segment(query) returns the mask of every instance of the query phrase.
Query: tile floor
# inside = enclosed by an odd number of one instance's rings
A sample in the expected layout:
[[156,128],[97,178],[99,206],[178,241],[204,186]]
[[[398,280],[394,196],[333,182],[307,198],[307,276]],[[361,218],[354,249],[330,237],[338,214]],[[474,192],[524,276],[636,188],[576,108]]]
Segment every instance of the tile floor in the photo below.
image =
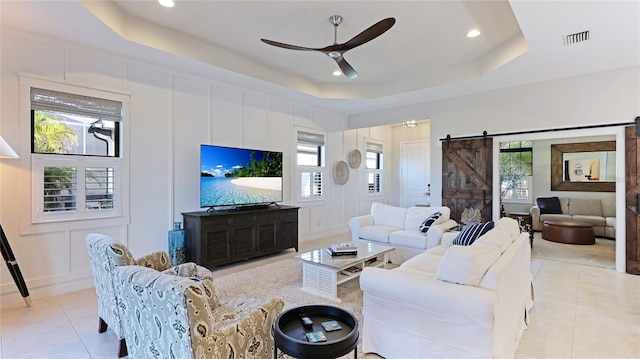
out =
[[[538,232],[534,241],[532,265],[536,298],[531,314],[531,324],[522,337],[516,357],[524,359],[539,358],[640,358],[640,277],[614,272],[613,267],[613,252],[609,255],[590,255],[598,257],[598,261],[584,260],[570,254],[577,251],[575,246],[558,244],[541,240]],[[94,358],[99,359],[116,358],[118,341],[111,332],[97,334],[97,308],[94,289],[90,288],[66,294],[44,298],[33,298],[33,306],[28,308],[23,304],[10,305],[0,308],[0,358],[10,359],[27,358]],[[280,254],[225,267],[215,271],[218,276],[275,261],[292,255],[292,251],[286,251]],[[301,251],[322,247],[338,240],[334,237],[300,243]],[[605,240],[594,246],[579,248],[580,255],[585,256],[584,251],[591,249],[601,253],[611,251],[611,243]],[[375,355],[365,355],[367,359],[379,358]],[[346,241],[350,237],[344,236],[337,241]]]

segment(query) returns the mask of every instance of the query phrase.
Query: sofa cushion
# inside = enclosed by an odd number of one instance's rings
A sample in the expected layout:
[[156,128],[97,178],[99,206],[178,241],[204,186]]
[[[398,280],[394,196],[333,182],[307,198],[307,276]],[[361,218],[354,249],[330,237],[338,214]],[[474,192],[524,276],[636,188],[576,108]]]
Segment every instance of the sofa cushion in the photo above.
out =
[[427,252],[434,255],[443,256],[446,251],[452,246],[450,245],[441,245],[429,249],[425,252]]
[[406,213],[407,209],[405,208],[387,205],[379,202],[373,202],[371,209],[371,215],[373,216],[375,225],[394,227],[402,229],[404,225]]
[[426,233],[431,226],[442,216],[442,212],[436,212],[432,214],[422,222],[419,228],[421,233]]
[[567,214],[542,214],[544,215],[540,215],[540,220],[541,222],[548,221],[569,220],[573,219],[571,218],[573,217]]
[[601,201],[600,199],[571,198],[569,204],[569,215],[579,215],[596,216],[603,217]]
[[488,243],[494,245],[499,249],[500,253],[504,253],[511,244],[518,236],[520,234],[520,230],[517,221],[509,217],[504,217],[497,221],[493,229],[489,231],[476,240],[475,244],[484,243]]
[[572,215],[572,220],[591,224],[593,226],[604,227],[606,223],[606,219],[604,217],[585,215],[574,215],[573,217]]
[[389,243],[395,245],[399,246],[415,248],[420,249],[427,249],[427,239],[425,235],[418,231],[414,230],[398,230],[389,234]]
[[477,286],[481,281],[483,276],[491,266],[499,258],[501,254],[498,248],[492,244],[479,242],[469,246],[461,246],[455,245],[450,247],[445,253],[440,261],[436,275],[437,279],[444,281],[461,284]]
[[443,255],[424,252],[413,257],[401,264],[400,268],[406,268],[428,273],[436,274],[438,269],[439,264]]
[[421,223],[427,218],[434,213],[440,211],[436,208],[432,207],[417,207],[413,206],[406,209],[406,213],[403,228],[408,229],[419,230]]
[[490,222],[482,223],[473,222],[464,226],[460,233],[457,235],[453,242],[453,245],[459,245],[466,246],[470,245],[478,238],[483,235],[494,227],[494,221],[488,221]]
[[601,199],[602,213],[603,217],[616,217],[615,199],[611,198],[606,198],[608,199]]
[[540,210],[540,214],[561,214],[563,213],[561,208],[560,201],[558,197],[554,196],[555,197],[540,197],[536,199],[536,203]]
[[374,241],[378,242],[389,243],[389,234],[395,231],[398,231],[398,228],[394,227],[385,226],[377,225],[372,226],[366,226],[360,228],[358,234],[361,239]]
[[608,227],[615,227],[616,217],[606,217],[605,220],[605,226]]

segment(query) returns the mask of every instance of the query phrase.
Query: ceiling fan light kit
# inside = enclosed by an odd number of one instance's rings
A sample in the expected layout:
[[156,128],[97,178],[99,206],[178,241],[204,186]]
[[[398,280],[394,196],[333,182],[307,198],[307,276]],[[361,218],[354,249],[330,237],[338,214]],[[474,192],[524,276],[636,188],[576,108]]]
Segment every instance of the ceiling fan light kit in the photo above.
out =
[[341,44],[337,43],[337,29],[343,19],[340,15],[334,15],[329,18],[330,23],[334,26],[334,44],[321,48],[312,48],[287,44],[266,39],[261,39],[261,41],[267,44],[278,47],[292,50],[309,51],[315,51],[322,52],[337,63],[342,73],[347,77],[354,80],[358,75],[354,68],[345,60],[344,53],[356,47],[364,44],[378,37],[390,29],[395,23],[395,18],[392,17],[384,19],[371,26],[352,38],[346,42]]

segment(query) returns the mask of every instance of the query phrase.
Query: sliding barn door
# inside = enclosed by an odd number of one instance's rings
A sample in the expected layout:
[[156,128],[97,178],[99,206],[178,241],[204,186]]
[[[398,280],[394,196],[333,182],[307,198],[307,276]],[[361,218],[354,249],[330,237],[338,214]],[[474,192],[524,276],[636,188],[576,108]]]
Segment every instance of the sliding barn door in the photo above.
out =
[[451,218],[460,222],[462,212],[467,208],[472,207],[481,211],[483,222],[491,220],[492,216],[492,171],[493,167],[492,138],[484,139],[458,140],[442,141],[443,156],[442,187],[442,205],[451,208]]
[[640,139],[636,132],[636,126],[630,126],[625,128],[625,148],[626,152],[625,157],[626,185],[625,201],[626,223],[626,272],[632,274],[640,275],[640,247],[638,239],[640,228],[639,208],[640,186],[640,173],[639,169],[640,165]]

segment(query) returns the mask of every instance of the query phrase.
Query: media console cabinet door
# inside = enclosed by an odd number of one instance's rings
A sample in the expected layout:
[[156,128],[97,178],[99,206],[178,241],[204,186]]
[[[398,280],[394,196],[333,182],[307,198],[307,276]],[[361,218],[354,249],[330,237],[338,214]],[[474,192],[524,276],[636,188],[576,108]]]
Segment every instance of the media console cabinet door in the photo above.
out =
[[183,213],[186,234],[187,260],[195,262],[206,267],[212,267],[276,252],[291,248],[298,250],[298,207],[281,206],[279,207],[244,211],[198,212]]

